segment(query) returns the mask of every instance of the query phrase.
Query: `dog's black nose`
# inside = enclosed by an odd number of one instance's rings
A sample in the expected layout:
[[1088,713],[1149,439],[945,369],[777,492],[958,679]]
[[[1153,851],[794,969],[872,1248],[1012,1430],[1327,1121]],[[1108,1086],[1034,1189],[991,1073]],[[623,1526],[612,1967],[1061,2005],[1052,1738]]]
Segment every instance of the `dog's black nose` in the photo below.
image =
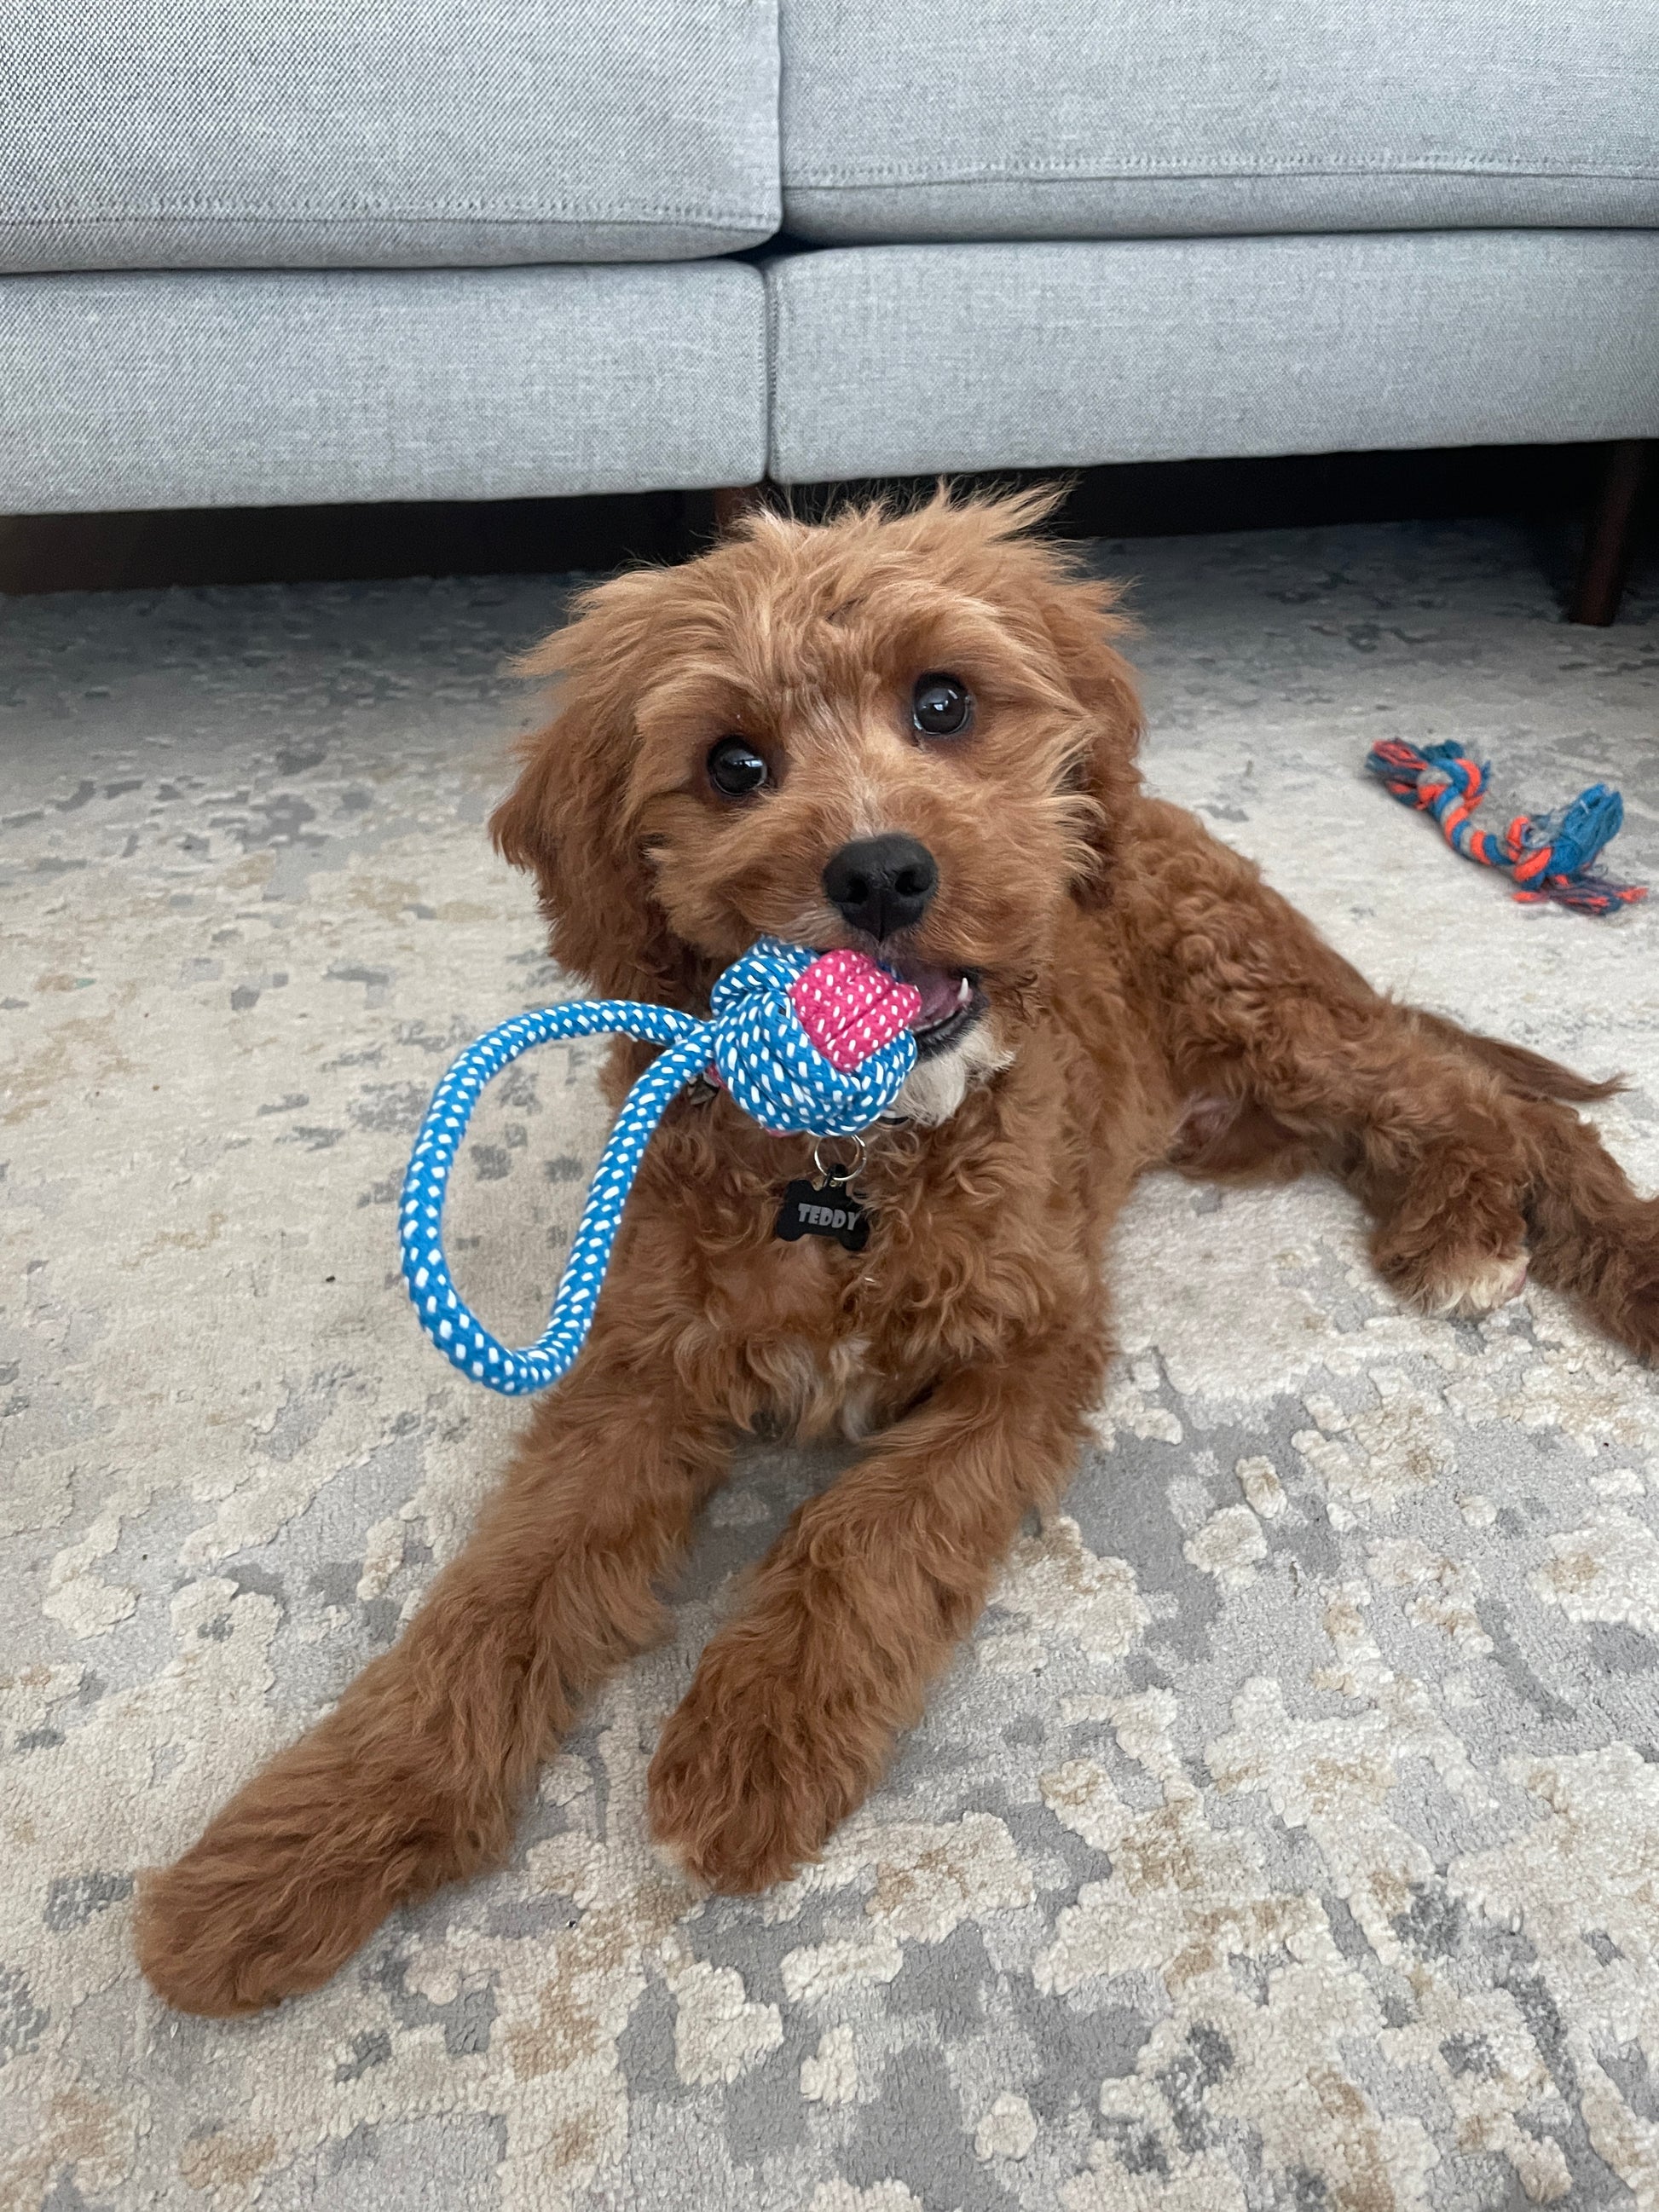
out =
[[938,868],[931,852],[915,837],[891,833],[851,842],[839,849],[824,866],[822,881],[828,897],[850,926],[880,941],[921,920],[938,886]]

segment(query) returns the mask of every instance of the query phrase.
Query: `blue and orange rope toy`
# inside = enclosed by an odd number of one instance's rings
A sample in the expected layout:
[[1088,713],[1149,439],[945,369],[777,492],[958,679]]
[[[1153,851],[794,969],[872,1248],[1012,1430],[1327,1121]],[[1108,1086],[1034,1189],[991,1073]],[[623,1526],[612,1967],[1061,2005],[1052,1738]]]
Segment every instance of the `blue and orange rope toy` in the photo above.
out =
[[1645,887],[1615,882],[1595,872],[1593,863],[1623,824],[1623,802],[1619,792],[1601,782],[1589,787],[1563,809],[1549,814],[1515,816],[1500,832],[1481,827],[1474,818],[1486,794],[1491,764],[1478,761],[1449,741],[1418,749],[1402,741],[1387,740],[1371,746],[1365,767],[1400,803],[1431,813],[1449,844],[1462,856],[1510,874],[1521,903],[1554,902],[1576,911],[1602,916],[1648,896]]

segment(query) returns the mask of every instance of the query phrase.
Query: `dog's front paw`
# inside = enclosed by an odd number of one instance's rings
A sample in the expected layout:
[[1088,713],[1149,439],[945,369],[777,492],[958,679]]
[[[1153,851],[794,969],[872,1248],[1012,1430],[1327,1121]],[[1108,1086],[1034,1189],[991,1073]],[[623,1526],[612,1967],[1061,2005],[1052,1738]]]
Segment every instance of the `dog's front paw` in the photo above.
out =
[[386,1905],[361,1882],[353,1893],[335,1882],[323,1892],[296,1878],[294,1868],[220,1850],[212,1832],[173,1867],[150,1872],[140,1881],[134,1943],[142,1972],[160,1996],[182,2012],[225,2018],[253,2012],[326,1982],[381,1919]]
[[737,1893],[757,1892],[787,1879],[817,1854],[835,1827],[864,1796],[881,1761],[856,1724],[838,1733],[794,1681],[750,1669],[715,1641],[706,1653],[693,1686],[666,1726],[648,1774],[651,1828],[656,1842],[687,1876],[717,1891]]
[[468,1838],[431,1789],[421,1790],[413,1777],[361,1758],[325,1724],[274,1759],[228,1803],[179,1862],[141,1878],[135,1929],[137,1963],[158,1995],[181,2010],[217,2017],[252,2012],[327,1982],[401,1899],[423,1892],[480,1856],[477,1836]]

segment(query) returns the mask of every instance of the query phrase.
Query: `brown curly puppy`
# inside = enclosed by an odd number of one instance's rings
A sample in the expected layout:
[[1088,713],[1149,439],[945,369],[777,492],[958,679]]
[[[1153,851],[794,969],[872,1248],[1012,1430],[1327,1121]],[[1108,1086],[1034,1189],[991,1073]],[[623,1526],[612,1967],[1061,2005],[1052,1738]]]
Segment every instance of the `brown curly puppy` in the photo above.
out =
[[[1431,1311],[1482,1310],[1518,1290],[1528,1262],[1643,1353],[1659,1346],[1659,1200],[1641,1200],[1569,1104],[1609,1089],[1379,996],[1242,860],[1137,779],[1138,708],[1109,587],[1025,532],[1047,502],[939,500],[915,514],[854,513],[818,529],[763,514],[697,562],[604,584],[529,666],[565,677],[558,720],[533,740],[492,828],[502,853],[536,872],[556,957],[604,993],[706,1011],[711,980],[760,935],[876,951],[920,985],[919,1061],[895,1119],[872,1130],[861,1182],[876,1224],[866,1251],[772,1235],[781,1186],[808,1171],[809,1141],[769,1135],[724,1097],[678,1103],[646,1157],[590,1343],[567,1381],[538,1401],[513,1465],[404,1637],[352,1684],[328,1718],[249,1782],[180,1861],[143,1887],[138,1952],[156,1990],[189,2010],[237,2014],[324,1982],[397,1903],[500,1861],[537,1767],[586,1692],[663,1627],[658,1595],[739,1431],[781,1418],[806,1435],[837,1424],[870,1441],[853,1469],[801,1509],[708,1650],[649,1770],[652,1829],[691,1875],[726,1891],[759,1890],[800,1867],[868,1792],[979,1608],[1024,1514],[1055,1501],[1070,1479],[1112,1347],[1098,1269],[1110,1223],[1141,1170],[1169,1159],[1194,1173],[1287,1172],[1315,1164],[1344,1175],[1373,1214],[1376,1264],[1402,1295]],[[618,1094],[647,1055],[616,1047],[611,1079]]]

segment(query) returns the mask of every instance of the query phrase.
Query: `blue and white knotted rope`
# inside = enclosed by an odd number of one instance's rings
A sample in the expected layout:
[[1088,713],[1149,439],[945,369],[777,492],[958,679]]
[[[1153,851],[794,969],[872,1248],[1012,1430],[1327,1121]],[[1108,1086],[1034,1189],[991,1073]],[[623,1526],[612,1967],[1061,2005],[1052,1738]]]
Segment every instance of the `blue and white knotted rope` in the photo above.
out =
[[[725,971],[714,988],[710,1021],[641,1001],[575,1001],[521,1014],[493,1029],[459,1054],[440,1083],[418,1137],[404,1183],[400,1215],[404,1274],[421,1323],[452,1364],[473,1379],[508,1395],[538,1390],[559,1380],[579,1354],[592,1319],[624,1205],[646,1146],[674,1096],[712,1066],[736,1103],[763,1127],[777,1133],[848,1136],[871,1126],[892,1103],[916,1060],[914,1038],[901,1023],[915,994],[888,971],[848,952],[821,958],[807,950],[765,938]],[[441,1245],[441,1213],[447,1183],[478,1097],[489,1080],[527,1049],[556,1039],[622,1034],[667,1048],[630,1089],[605,1145],[544,1334],[530,1347],[507,1349],[476,1318],[456,1291]]]

